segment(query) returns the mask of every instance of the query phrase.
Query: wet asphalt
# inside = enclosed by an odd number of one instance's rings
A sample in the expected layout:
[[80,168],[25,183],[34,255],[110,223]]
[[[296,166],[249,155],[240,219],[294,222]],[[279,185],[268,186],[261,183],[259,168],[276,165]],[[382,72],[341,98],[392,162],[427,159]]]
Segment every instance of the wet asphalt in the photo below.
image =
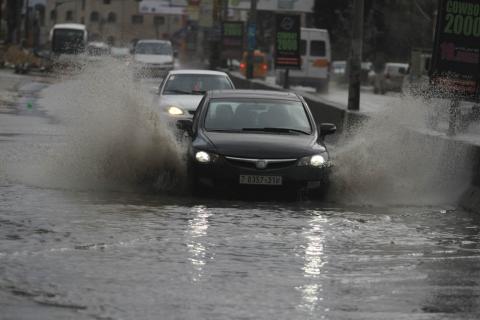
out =
[[[93,184],[76,188],[74,184],[55,183],[65,176],[65,163],[53,165],[63,170],[45,170],[45,162],[52,161],[51,153],[70,143],[63,118],[39,103],[43,90],[60,80],[49,77],[17,76],[2,72],[2,99],[0,112],[0,319],[413,319],[480,319],[480,216],[458,209],[453,203],[440,204],[374,205],[344,203],[337,198],[333,201],[231,200],[212,197],[202,198],[137,188],[106,188]],[[80,166],[72,166],[69,171],[86,170]]]

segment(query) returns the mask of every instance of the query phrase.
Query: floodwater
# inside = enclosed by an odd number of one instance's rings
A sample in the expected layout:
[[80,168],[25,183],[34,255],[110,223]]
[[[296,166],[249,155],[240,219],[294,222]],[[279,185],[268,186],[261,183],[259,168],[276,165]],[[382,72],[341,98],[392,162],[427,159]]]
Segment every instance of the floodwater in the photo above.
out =
[[456,208],[455,201],[467,183],[468,155],[447,145],[436,146],[392,126],[387,115],[359,129],[355,138],[341,139],[332,148],[337,160],[334,189],[326,201],[249,201],[191,197],[182,190],[184,146],[178,145],[153,111],[144,85],[131,83],[127,69],[115,68],[93,68],[75,77],[10,79],[19,84],[8,92],[18,95],[15,103],[0,109],[0,319],[478,319],[480,315],[480,217]]

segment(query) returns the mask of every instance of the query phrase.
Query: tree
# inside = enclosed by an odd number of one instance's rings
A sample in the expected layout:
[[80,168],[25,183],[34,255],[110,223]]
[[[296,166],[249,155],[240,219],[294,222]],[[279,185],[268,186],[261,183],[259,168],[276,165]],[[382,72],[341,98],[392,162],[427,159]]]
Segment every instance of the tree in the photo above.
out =
[[[412,0],[408,1],[400,0],[365,0],[364,46],[363,55],[364,60],[374,60],[379,55],[384,56],[388,60],[407,61],[412,47],[432,47],[432,28],[434,12],[437,6],[437,0]],[[314,8],[315,16],[315,27],[328,29],[330,33],[332,46],[332,52],[334,59],[346,60],[349,55],[351,34],[352,0],[316,0]]]

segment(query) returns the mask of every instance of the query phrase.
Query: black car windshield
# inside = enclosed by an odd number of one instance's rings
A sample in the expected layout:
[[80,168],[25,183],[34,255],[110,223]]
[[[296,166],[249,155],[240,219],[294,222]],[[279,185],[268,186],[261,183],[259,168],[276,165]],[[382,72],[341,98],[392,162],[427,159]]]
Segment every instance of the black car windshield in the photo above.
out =
[[167,43],[163,43],[157,42],[159,43],[151,42],[145,42],[141,43],[138,43],[135,48],[135,53],[138,54],[160,55],[172,55],[173,53],[172,46]]
[[311,134],[312,130],[304,105],[299,101],[294,101],[270,99],[213,99],[209,104],[205,120],[205,129],[209,131],[257,132],[278,133]]
[[220,75],[192,74],[173,74],[168,78],[163,91],[164,95],[193,94],[202,94],[209,90],[233,89],[232,85],[226,76]]

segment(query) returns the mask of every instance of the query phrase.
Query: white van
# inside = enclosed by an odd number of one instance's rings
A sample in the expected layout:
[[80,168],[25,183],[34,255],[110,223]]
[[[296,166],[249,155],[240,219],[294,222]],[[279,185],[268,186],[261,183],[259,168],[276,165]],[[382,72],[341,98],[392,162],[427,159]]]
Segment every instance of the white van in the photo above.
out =
[[[290,85],[298,85],[314,87],[317,92],[324,92],[328,91],[329,73],[331,58],[331,48],[329,34],[326,29],[306,28],[301,28],[301,34],[300,49],[302,65],[300,70],[295,70],[293,69],[289,71],[289,81]],[[285,70],[278,70],[276,73],[276,80],[277,84],[283,85]]]
[[86,44],[88,36],[87,30],[85,25],[81,24],[71,23],[64,24],[55,24],[50,31],[49,37],[51,44],[51,50],[54,54],[58,55],[63,54],[75,54],[82,53],[85,49]]

